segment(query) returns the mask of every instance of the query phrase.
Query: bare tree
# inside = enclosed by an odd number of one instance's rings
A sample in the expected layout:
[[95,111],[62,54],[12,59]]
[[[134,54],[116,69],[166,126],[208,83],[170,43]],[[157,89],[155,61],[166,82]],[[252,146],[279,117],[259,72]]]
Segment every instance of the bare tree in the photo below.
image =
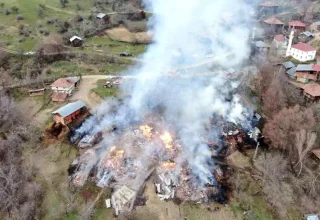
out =
[[0,90],[0,131],[10,130],[15,123],[19,120],[19,114],[16,105],[16,103],[11,99],[2,91],[2,93]]
[[284,108],[270,120],[268,120],[263,130],[264,135],[266,139],[271,145],[273,147],[284,151],[289,159],[292,159],[292,166],[297,157],[297,153],[295,148],[296,140],[296,135],[300,130],[304,130],[308,132],[312,130],[315,124],[315,119],[313,111],[311,108],[303,108],[299,106],[296,106],[292,108]]
[[261,155],[255,162],[255,167],[262,172],[263,176],[262,190],[268,202],[273,206],[277,207],[278,215],[283,219],[286,215],[287,204],[288,206],[293,200],[294,195],[292,187],[282,180],[288,176],[287,167],[287,161],[282,155],[278,154],[268,154],[266,155]]
[[264,113],[270,117],[272,117],[283,108],[286,107],[287,103],[286,97],[283,92],[278,79],[276,77],[269,86],[268,90],[265,93],[263,97],[264,107],[263,105]]
[[259,74],[253,77],[250,83],[250,86],[261,100],[265,92],[266,92],[270,85],[272,81],[274,74],[274,72],[271,66],[269,65],[263,65],[259,70]]
[[1,88],[6,88],[12,84],[13,82],[13,80],[9,73],[5,69],[1,68],[0,69],[0,88],[3,87]]
[[300,16],[300,20],[305,21],[310,19],[311,17],[312,19],[312,2],[309,0],[302,0],[301,3],[299,10]]
[[301,172],[303,168],[305,158],[309,152],[310,152],[314,145],[316,138],[317,138],[316,133],[312,132],[308,132],[307,134],[306,130],[302,129],[296,133],[296,142],[295,146],[297,151],[297,156],[298,156],[296,165],[294,167],[300,166],[297,176],[300,176]]

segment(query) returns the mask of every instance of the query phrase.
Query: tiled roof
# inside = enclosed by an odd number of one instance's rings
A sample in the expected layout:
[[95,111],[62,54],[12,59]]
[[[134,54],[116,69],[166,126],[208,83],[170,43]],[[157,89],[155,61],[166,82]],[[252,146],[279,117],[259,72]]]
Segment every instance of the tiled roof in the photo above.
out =
[[274,37],[274,40],[279,41],[285,41],[285,37],[281,34],[277,35]]
[[317,72],[319,72],[320,70],[320,64],[316,64],[312,66],[312,69]]
[[300,21],[293,21],[289,22],[289,24],[290,28],[291,26],[298,27],[306,27],[306,25]]
[[78,101],[71,103],[68,104],[53,112],[51,113],[56,114],[58,114],[62,116],[63,117],[65,117],[69,115],[86,106],[86,105],[83,101],[79,100]]
[[305,93],[306,93],[314,97],[316,97],[320,96],[320,85],[315,83],[316,84],[309,84],[304,86],[303,88]]
[[65,78],[61,78],[57,79],[52,85],[51,83],[51,87],[58,87],[65,88],[69,88],[74,85],[75,81],[74,83],[73,79]]
[[300,50],[306,52],[316,51],[317,50],[308,44],[304,43],[299,43],[297,44],[292,45],[292,48],[294,48],[298,50]]
[[67,93],[57,92],[53,92],[52,97],[52,101],[55,102],[64,102],[66,99],[68,95]]
[[270,24],[282,25],[285,24],[276,18],[275,17],[271,17],[271,18],[264,20],[265,23]]

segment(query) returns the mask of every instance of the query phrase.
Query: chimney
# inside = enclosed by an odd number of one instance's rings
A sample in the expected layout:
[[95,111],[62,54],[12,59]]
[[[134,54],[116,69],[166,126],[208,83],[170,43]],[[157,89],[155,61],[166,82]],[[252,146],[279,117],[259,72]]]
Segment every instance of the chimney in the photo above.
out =
[[288,45],[286,53],[286,57],[290,56],[291,54],[291,48],[294,35],[294,30],[292,30],[290,34]]

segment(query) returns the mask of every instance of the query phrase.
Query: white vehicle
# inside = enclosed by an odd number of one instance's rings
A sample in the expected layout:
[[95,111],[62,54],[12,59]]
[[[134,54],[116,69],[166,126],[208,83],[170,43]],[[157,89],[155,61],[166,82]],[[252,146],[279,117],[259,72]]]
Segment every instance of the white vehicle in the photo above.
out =
[[26,52],[23,54],[28,55],[34,55],[36,53],[32,51],[28,51],[30,52]]

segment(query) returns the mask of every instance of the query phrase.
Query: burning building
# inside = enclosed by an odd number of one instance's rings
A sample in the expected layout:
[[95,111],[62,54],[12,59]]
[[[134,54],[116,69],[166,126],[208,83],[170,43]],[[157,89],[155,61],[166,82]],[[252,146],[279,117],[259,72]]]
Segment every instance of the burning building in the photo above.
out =
[[[237,68],[248,55],[249,48],[247,44],[250,17],[246,17],[250,8],[244,1],[228,0],[202,0],[196,1],[174,0],[169,3],[165,1],[151,1],[146,0],[145,4],[148,10],[156,12],[150,20],[155,43],[151,45],[145,54],[140,58],[144,60],[139,67],[128,70],[128,75],[135,75],[134,85],[129,86],[125,83],[119,86],[128,97],[120,101],[108,99],[94,110],[92,115],[78,130],[79,135],[94,135],[99,132],[103,133],[104,140],[89,149],[74,162],[73,183],[77,186],[81,187],[89,177],[101,187],[111,187],[118,201],[111,202],[117,213],[133,199],[133,192],[137,192],[151,174],[155,176],[155,188],[160,199],[178,198],[184,201],[209,202],[216,199],[221,201],[221,185],[219,181],[223,175],[223,170],[217,162],[220,153],[225,146],[222,126],[228,122],[239,125],[247,123],[246,110],[241,103],[241,98],[236,91],[238,83],[218,74],[201,74],[210,72],[216,68]],[[212,59],[207,59],[199,64],[190,63],[190,54],[196,54],[199,58],[207,56],[208,47],[213,52]],[[178,77],[168,78],[163,70],[179,68],[181,65],[191,71],[181,72]],[[199,35],[205,31],[210,36],[217,36],[210,39],[210,43],[199,40]],[[227,130],[227,136],[237,137],[239,143],[241,131],[236,129],[232,130]],[[232,14],[234,22],[230,25],[226,23],[223,15],[227,12]],[[179,59],[168,52],[168,47],[173,51],[180,51]],[[126,199],[122,199],[119,190],[125,186]]]

